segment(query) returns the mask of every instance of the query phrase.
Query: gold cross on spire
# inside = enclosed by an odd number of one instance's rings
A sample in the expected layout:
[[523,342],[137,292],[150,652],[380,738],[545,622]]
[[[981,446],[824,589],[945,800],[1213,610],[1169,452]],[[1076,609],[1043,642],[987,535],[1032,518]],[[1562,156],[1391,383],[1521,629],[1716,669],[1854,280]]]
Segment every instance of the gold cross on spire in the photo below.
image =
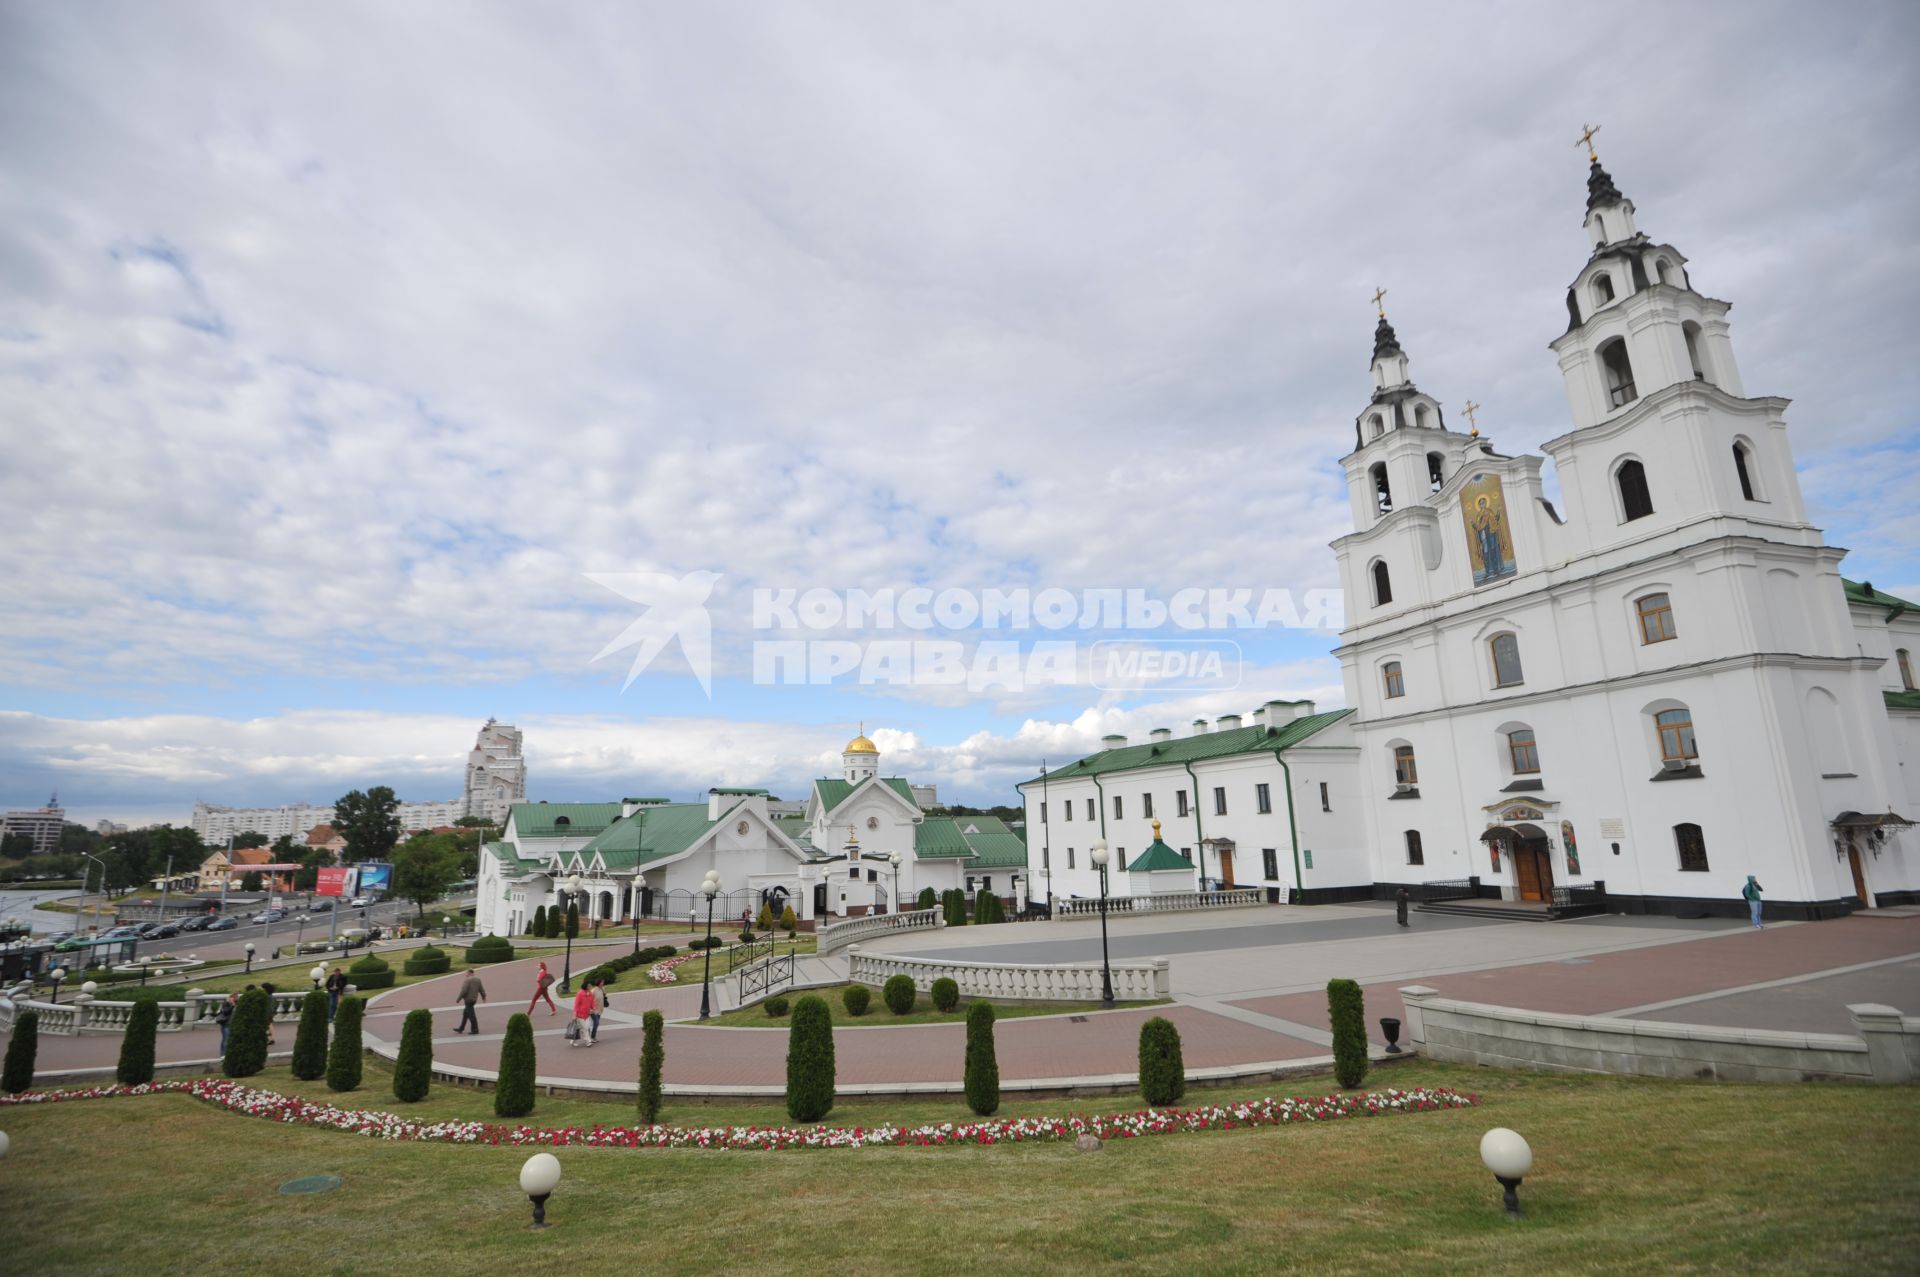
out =
[[1590,163],[1598,163],[1597,152],[1593,145],[1593,138],[1602,126],[1596,125],[1583,125],[1583,130],[1577,146],[1584,146],[1588,149]]
[[1377,287],[1372,297],[1378,312],[1379,318],[1384,319],[1384,312],[1383,299],[1387,294],[1387,290]]
[[1475,415],[1481,406],[1469,399],[1464,408],[1464,413],[1468,416],[1471,428],[1470,437],[1477,437],[1478,433]]

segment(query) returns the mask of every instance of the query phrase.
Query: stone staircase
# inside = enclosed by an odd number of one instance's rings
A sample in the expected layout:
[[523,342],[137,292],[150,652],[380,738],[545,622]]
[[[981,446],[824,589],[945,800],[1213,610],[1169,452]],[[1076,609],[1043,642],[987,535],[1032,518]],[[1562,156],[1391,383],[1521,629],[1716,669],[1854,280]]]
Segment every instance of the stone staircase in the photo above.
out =
[[787,995],[810,988],[841,984],[847,982],[847,958],[837,955],[800,954],[794,957],[794,981],[743,1001],[740,997],[740,971],[735,971],[724,978],[716,977],[714,983],[714,998],[717,1009],[723,1013],[758,1003],[768,996]]

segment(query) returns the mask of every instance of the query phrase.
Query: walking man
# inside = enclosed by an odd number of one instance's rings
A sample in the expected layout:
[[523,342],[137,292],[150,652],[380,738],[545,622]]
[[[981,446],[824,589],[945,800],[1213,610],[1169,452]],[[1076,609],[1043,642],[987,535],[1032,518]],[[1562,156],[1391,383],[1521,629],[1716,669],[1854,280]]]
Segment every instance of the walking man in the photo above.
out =
[[1405,886],[1401,886],[1395,893],[1396,915],[1397,924],[1404,928],[1409,926],[1408,912],[1409,904],[1409,893]]
[[1762,914],[1762,889],[1755,876],[1750,874],[1742,891],[1742,895],[1748,903],[1753,929],[1763,929]]
[[327,978],[325,987],[329,1000],[329,1022],[332,1022],[341,998],[345,994],[348,984],[348,980],[342,968],[337,963]]
[[227,1052],[231,1021],[238,1001],[238,994],[230,992],[217,1010],[215,1019],[220,1031],[220,1053],[223,1059]]
[[476,1011],[476,1002],[486,1000],[487,995],[483,985],[476,972],[469,970],[457,994],[457,999],[464,1007],[459,1027],[455,1029],[456,1034],[466,1032],[470,1024],[473,1035],[478,1035],[480,1031]]

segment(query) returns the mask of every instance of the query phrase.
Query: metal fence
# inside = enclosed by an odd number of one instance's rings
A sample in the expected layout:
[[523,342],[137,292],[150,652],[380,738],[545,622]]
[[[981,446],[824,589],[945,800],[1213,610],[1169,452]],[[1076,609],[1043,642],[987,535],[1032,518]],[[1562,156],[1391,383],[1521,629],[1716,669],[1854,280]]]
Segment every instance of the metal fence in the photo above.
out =
[[1429,881],[1418,886],[1418,899],[1424,903],[1477,898],[1479,893],[1479,879],[1475,877],[1457,879]]
[[1607,909],[1606,883],[1602,880],[1593,883],[1556,886],[1552,889],[1551,913],[1556,917],[1570,917],[1605,913]]
[[764,961],[744,968],[739,972],[738,1003],[743,1006],[793,984],[795,980],[795,955],[789,953],[770,957]]

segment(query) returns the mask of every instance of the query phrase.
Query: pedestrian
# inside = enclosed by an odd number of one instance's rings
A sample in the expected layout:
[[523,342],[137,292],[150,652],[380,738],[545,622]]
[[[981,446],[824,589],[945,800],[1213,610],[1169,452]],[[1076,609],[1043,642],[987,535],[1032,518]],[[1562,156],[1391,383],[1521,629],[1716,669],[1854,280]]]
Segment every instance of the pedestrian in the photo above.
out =
[[1753,929],[1763,929],[1762,914],[1762,889],[1755,876],[1750,874],[1742,891],[1742,895],[1748,903],[1751,921]]
[[331,1024],[340,1001],[348,988],[348,979],[342,967],[336,964],[326,979],[325,987],[329,1000],[329,1010],[328,1017]]
[[227,1052],[231,1021],[235,1011],[238,999],[238,993],[230,992],[223,1001],[216,1012],[215,1019],[220,1031],[220,1053],[223,1058]]
[[607,995],[605,989],[607,978],[601,977],[591,985],[594,998],[591,1020],[590,1040],[597,1041],[597,1035],[602,1016],[607,1006]]
[[469,970],[457,994],[457,1000],[463,1005],[463,1012],[459,1027],[455,1029],[456,1034],[465,1032],[470,1024],[473,1035],[478,1035],[480,1031],[476,1011],[476,1002],[486,1000],[487,996],[484,986],[476,972]]
[[1395,893],[1396,915],[1397,924],[1401,927],[1408,927],[1409,892],[1405,886],[1401,886]]
[[588,1035],[590,1025],[594,1017],[595,999],[593,987],[584,981],[573,998],[573,1029],[568,1036],[574,1045],[592,1045],[592,1040]]
[[549,989],[553,982],[553,978],[544,960],[539,963],[536,979],[536,989],[527,1009],[530,1016],[538,1004],[544,998],[550,1009],[550,1018],[557,1016],[557,1007],[552,998]]
[[274,998],[276,990],[274,984],[262,982],[261,989],[267,996],[269,1009],[267,1027],[267,1041],[270,1048],[274,1046],[276,1042],[273,1026],[273,1019],[276,1009]]

